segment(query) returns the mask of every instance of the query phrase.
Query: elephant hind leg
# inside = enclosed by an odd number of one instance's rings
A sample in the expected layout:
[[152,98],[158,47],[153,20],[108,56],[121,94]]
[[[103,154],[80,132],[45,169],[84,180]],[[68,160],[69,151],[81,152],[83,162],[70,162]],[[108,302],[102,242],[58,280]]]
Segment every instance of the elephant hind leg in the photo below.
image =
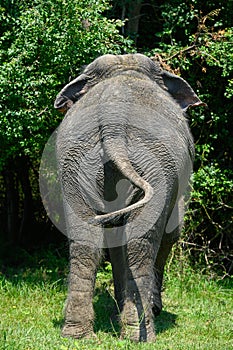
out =
[[155,246],[151,240],[145,239],[135,240],[130,241],[127,246],[127,275],[124,293],[124,303],[121,315],[122,331],[122,337],[129,337],[132,341],[139,342],[154,342],[156,339],[154,325],[154,317],[152,309],[154,304],[154,289],[156,288],[154,276],[154,268]]
[[160,313],[162,309],[162,303],[161,294],[163,279],[165,265],[168,257],[171,251],[173,245],[178,239],[179,235],[178,231],[174,231],[174,233],[169,235],[164,235],[160,245],[159,251],[158,251],[155,263],[154,269],[155,281],[156,287],[154,295],[154,304],[153,308],[154,316],[158,316]]
[[100,257],[100,250],[97,248],[93,248],[82,245],[76,242],[70,242],[70,264],[69,287],[68,296],[65,309],[65,322],[62,331],[62,336],[67,337],[79,338],[86,337],[88,338],[94,336],[93,327],[94,321],[93,298],[96,272]]
[[155,342],[156,340],[153,318],[153,314],[150,305],[145,302],[137,300],[137,301],[128,298],[125,302],[123,310],[121,317],[121,323],[122,327],[121,336],[123,338],[128,338],[132,341],[137,342]]
[[83,338],[89,338],[94,336],[93,328],[94,318],[94,313],[92,303],[92,295],[88,292],[78,291],[78,290],[74,292],[70,292],[66,302],[65,313],[65,321],[64,325],[62,329],[62,337]]

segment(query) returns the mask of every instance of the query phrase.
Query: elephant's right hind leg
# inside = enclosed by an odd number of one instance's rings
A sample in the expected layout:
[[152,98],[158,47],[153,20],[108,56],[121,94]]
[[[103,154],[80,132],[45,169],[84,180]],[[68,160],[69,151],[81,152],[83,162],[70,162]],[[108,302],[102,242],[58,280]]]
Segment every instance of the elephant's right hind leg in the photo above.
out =
[[137,342],[155,342],[156,338],[154,324],[154,317],[152,309],[154,304],[153,293],[155,287],[154,270],[154,264],[155,248],[153,242],[146,238],[144,239],[135,239],[130,241],[127,245],[127,275],[124,293],[125,295],[123,309],[121,315],[121,322],[122,326],[121,333],[122,338],[128,338],[132,341]]
[[156,286],[154,293],[154,303],[153,310],[154,316],[158,316],[160,313],[162,309],[162,304],[161,293],[163,280],[164,270],[166,263],[168,257],[172,248],[174,243],[177,241],[179,232],[175,230],[172,237],[172,234],[168,236],[164,235],[160,245],[159,252],[158,250],[156,261],[154,267],[155,282]]

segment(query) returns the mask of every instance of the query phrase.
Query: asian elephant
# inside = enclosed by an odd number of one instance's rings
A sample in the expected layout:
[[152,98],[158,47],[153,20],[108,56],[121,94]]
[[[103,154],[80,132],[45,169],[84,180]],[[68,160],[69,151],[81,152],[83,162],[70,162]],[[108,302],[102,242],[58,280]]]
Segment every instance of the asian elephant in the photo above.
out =
[[79,338],[93,336],[94,312],[92,302],[96,272],[101,255],[102,248],[108,248],[113,272],[115,296],[120,314],[122,337],[128,337],[134,341],[155,341],[154,318],[161,310],[161,287],[165,263],[173,244],[178,239],[184,213],[184,198],[188,187],[194,155],[194,146],[185,112],[190,107],[204,105],[186,81],[179,77],[161,69],[158,63],[141,54],[109,55],[99,57],[86,67],[82,73],[62,89],[55,101],[54,107],[63,112],[67,112],[57,131],[56,152],[65,213],[67,232],[70,242],[70,265],[69,288],[65,312],[65,322],[62,335]]

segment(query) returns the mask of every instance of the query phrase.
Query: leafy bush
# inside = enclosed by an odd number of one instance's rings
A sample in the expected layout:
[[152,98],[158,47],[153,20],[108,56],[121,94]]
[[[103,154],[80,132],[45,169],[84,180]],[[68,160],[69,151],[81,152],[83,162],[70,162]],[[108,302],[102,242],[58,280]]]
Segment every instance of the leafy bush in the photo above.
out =
[[[1,196],[0,214],[2,231],[5,236],[3,240],[20,243],[39,238],[44,230],[36,224],[42,219],[46,222],[39,196],[38,181],[38,167],[43,148],[49,137],[61,120],[61,116],[56,113],[53,107],[53,102],[57,93],[72,77],[76,76],[83,65],[88,63],[98,56],[107,53],[119,53],[130,48],[130,42],[119,34],[119,28],[123,25],[121,20],[108,20],[103,13],[109,8],[109,0],[99,0],[92,2],[88,0],[28,0],[2,0],[0,8],[0,64],[2,68],[0,72],[0,139],[2,151],[0,161],[0,180],[3,185]],[[39,233],[31,234],[31,228],[36,226]]]
[[3,149],[1,160],[1,167],[12,157],[23,155],[38,156],[51,133],[59,122],[57,114],[53,110],[53,102],[59,88],[76,75],[81,66],[88,63],[99,55],[107,53],[119,53],[128,48],[130,43],[119,34],[119,29],[122,25],[121,20],[108,20],[103,14],[109,7],[108,1],[100,0],[93,2],[86,0],[79,1],[57,0],[15,1],[4,1],[0,11],[0,18],[3,22],[0,28],[2,33],[0,55],[0,63],[2,67],[0,74],[0,104],[1,108],[0,131],[0,138]]
[[233,181],[232,162],[232,151],[233,137],[230,125],[232,125],[233,91],[232,75],[233,71],[233,42],[232,19],[226,14],[233,10],[233,3],[208,1],[204,4],[197,0],[191,2],[175,0],[171,2],[164,2],[160,7],[164,22],[161,32],[157,33],[160,38],[159,49],[153,51],[165,68],[170,69],[186,78],[197,92],[201,99],[208,104],[208,108],[190,112],[190,124],[196,144],[196,156],[193,180],[193,192],[184,232],[181,240],[185,250],[191,252],[192,261],[199,261],[204,266],[210,269],[214,267],[224,273],[232,273],[233,242],[232,235],[232,211],[233,207],[232,196]]

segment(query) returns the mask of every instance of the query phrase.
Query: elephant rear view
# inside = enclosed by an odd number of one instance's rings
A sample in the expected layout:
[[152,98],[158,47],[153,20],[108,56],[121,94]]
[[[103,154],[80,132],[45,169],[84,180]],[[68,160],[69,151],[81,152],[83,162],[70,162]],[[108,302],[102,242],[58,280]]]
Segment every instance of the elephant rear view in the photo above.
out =
[[69,289],[66,307],[63,335],[77,338],[90,337],[93,333],[94,313],[92,303],[96,272],[103,248],[109,249],[113,272],[115,295],[121,315],[121,334],[135,341],[155,341],[154,318],[161,310],[161,287],[165,262],[173,244],[178,239],[183,220],[184,210],[184,198],[187,192],[194,154],[194,146],[185,113],[188,108],[203,104],[185,80],[161,69],[158,64],[142,54],[115,55],[101,56],[86,67],[82,74],[63,88],[56,98],[55,108],[63,112],[67,112],[57,131],[56,152],[66,225],[66,232],[70,242],[70,266]]

